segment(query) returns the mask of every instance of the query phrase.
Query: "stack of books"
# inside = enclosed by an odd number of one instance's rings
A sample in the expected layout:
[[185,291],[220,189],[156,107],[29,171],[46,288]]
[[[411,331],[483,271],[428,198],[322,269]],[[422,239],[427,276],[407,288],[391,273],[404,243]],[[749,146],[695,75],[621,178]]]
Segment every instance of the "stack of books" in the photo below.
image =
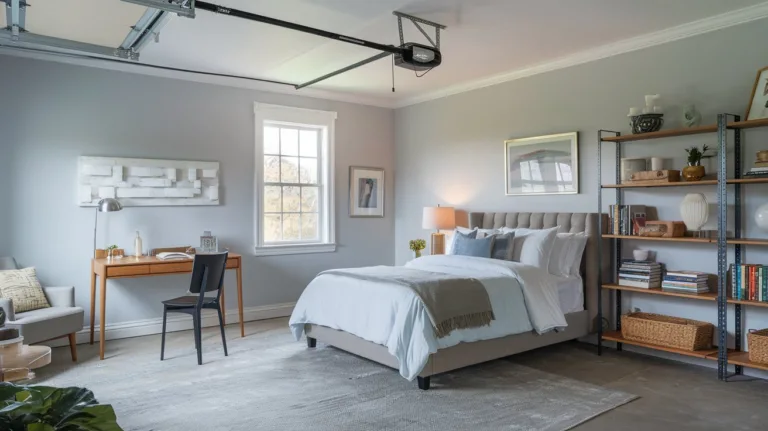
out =
[[692,294],[706,293],[709,292],[708,279],[709,275],[707,273],[691,271],[668,271],[664,277],[662,284],[662,290],[668,292]]
[[643,288],[647,289],[660,287],[661,283],[661,264],[649,261],[623,260],[619,269],[619,285],[632,287]]
[[751,301],[768,302],[768,266],[764,265],[744,264],[736,266],[731,263],[731,295],[734,299]]
[[[744,177],[759,177],[768,176],[768,161],[761,161],[759,159],[754,163],[754,167],[748,171],[744,173]],[[758,156],[759,158],[759,153]]]
[[609,211],[610,223],[610,233],[620,235],[637,235],[640,228],[645,226],[645,222],[647,218],[646,211],[646,206],[642,205],[610,205]]

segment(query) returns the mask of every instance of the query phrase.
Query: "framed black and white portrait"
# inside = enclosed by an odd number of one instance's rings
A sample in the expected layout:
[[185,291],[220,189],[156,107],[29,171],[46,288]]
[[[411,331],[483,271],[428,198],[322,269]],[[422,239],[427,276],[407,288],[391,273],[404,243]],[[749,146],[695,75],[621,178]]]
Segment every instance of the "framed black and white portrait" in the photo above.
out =
[[384,169],[380,168],[360,167],[350,166],[350,182],[349,189],[350,211],[349,215],[352,217],[384,217]]
[[579,190],[578,151],[578,132],[558,134],[509,140],[505,141],[505,195],[538,195],[561,194],[577,194]]
[[759,70],[756,77],[749,106],[747,107],[746,120],[754,120],[768,118],[768,67]]

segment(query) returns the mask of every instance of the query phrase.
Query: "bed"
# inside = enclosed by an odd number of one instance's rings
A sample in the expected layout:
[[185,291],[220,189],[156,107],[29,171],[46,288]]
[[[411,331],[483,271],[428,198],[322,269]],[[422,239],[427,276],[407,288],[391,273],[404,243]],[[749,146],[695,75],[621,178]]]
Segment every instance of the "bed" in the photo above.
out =
[[[469,213],[469,227],[483,229],[517,228],[544,229],[558,227],[558,233],[586,233],[587,241],[581,261],[579,274],[575,276],[538,278],[538,268],[507,262],[480,262],[482,266],[475,266],[475,261],[466,271],[488,270],[488,280],[482,279],[490,296],[498,295],[498,288],[489,288],[498,276],[491,272],[498,271],[506,277],[507,266],[511,268],[510,273],[524,272],[526,276],[519,279],[523,296],[509,304],[509,310],[527,302],[532,327],[518,329],[514,335],[492,335],[507,333],[492,330],[497,321],[513,326],[523,324],[510,320],[520,312],[501,313],[494,302],[496,319],[485,332],[465,330],[454,341],[450,338],[428,343],[429,351],[419,344],[401,340],[392,341],[387,334],[380,335],[369,328],[379,326],[385,330],[393,322],[383,322],[385,314],[377,315],[378,309],[366,309],[362,299],[353,297],[360,289],[334,290],[326,276],[324,289],[307,289],[298,302],[290,323],[292,331],[297,338],[306,334],[308,347],[315,347],[318,341],[398,370],[405,378],[417,380],[419,389],[429,390],[431,376],[545,346],[583,337],[597,330],[597,306],[600,275],[608,275],[610,264],[609,255],[598,262],[598,243],[600,239],[598,217],[603,217],[602,227],[608,227],[607,215],[592,213],[511,213]],[[539,319],[539,326],[534,322],[529,295],[532,290],[532,280],[546,282],[548,291],[554,291],[563,322],[555,324]],[[464,262],[450,256],[435,256],[430,259],[416,259],[431,270],[430,265],[458,267],[454,270],[462,274]],[[308,302],[313,304],[315,314],[306,312]],[[318,310],[326,312],[331,318],[319,318]],[[409,345],[401,351],[397,347],[397,343]],[[337,277],[338,286],[349,282]],[[358,324],[366,327],[366,331],[356,331]],[[368,302],[378,303],[375,294]],[[386,297],[381,303],[386,304]]]

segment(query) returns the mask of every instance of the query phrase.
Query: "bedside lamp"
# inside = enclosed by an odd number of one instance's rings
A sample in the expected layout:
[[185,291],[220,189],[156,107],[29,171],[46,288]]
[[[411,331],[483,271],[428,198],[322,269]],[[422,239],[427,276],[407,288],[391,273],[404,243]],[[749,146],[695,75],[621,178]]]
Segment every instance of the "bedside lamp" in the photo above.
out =
[[118,200],[111,198],[106,198],[99,201],[96,208],[97,208],[94,225],[94,239],[93,256],[96,257],[96,238],[97,230],[98,212],[112,212],[121,211],[123,208],[121,204]]
[[451,207],[438,207],[424,207],[422,225],[423,229],[433,229],[437,231],[431,234],[431,255],[445,254],[445,235],[439,231],[445,229],[455,229],[455,210]]

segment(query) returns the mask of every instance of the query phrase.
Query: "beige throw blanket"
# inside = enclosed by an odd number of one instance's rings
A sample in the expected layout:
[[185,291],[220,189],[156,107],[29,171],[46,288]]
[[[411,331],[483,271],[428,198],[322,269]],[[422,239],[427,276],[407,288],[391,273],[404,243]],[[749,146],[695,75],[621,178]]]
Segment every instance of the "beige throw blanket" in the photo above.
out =
[[442,338],[450,334],[452,330],[488,326],[495,318],[487,291],[479,280],[472,278],[464,278],[452,275],[402,267],[375,266],[362,268],[329,270],[322,273],[355,278],[361,280],[379,283],[383,286],[393,287],[400,286],[411,289],[423,302],[437,338]]

